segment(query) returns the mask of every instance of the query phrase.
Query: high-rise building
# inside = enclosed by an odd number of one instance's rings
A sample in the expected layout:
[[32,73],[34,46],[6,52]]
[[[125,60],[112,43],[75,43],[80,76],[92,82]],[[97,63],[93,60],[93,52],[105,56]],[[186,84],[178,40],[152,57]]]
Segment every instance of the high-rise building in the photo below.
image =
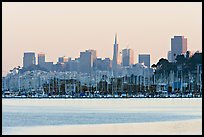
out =
[[149,68],[150,68],[150,54],[139,54],[139,63],[145,63],[143,64]]
[[92,53],[87,50],[84,52],[80,52],[80,63],[79,68],[80,72],[85,73],[86,73],[90,74],[92,70],[93,64],[93,58]]
[[174,62],[176,58],[177,55],[185,54],[187,50],[187,38],[184,38],[184,36],[174,36],[174,38],[171,38],[171,46],[172,60]]
[[133,50],[131,49],[123,49],[122,52],[122,66],[128,66],[134,63],[133,57],[134,59],[133,54]]
[[43,66],[45,63],[45,54],[43,53],[39,53],[38,56],[38,65]]
[[24,53],[23,62],[23,67],[25,68],[36,64],[36,62],[35,53],[33,52],[26,52]]
[[115,36],[114,50],[112,64],[112,69],[114,74],[116,74],[117,70],[118,62],[118,57],[119,57],[118,53],[118,49],[117,36],[117,32]]
[[86,52],[91,52],[91,63],[93,60],[93,67],[95,67],[95,62],[97,58],[97,54],[96,50],[91,49],[87,49],[89,50],[86,50]]
[[97,53],[96,50],[90,49],[89,49],[85,51],[90,52],[91,52],[92,57],[93,59],[91,60],[95,61],[97,57]]

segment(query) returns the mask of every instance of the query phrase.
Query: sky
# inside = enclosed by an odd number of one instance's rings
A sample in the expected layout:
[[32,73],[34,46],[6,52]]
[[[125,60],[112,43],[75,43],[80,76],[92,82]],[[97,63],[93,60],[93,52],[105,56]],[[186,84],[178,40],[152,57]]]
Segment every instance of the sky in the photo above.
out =
[[116,32],[118,37],[119,51],[125,48],[131,48],[134,52],[134,62],[138,64],[138,55],[146,53],[150,54],[150,58],[151,64],[158,62],[160,58],[167,58],[167,54],[170,49],[171,43],[171,39],[175,36],[181,35],[187,38],[187,48],[191,51],[198,51],[202,52],[202,2],[159,2],[126,2],[74,2],[38,2],[2,2],[2,74],[5,74],[15,67],[19,66],[23,66],[23,56],[24,52],[31,51],[36,52],[36,58],[38,53],[45,53],[46,57],[46,61],[53,61],[55,64],[60,56],[65,56],[72,57],[72,59],[79,57],[81,51],[85,51],[87,49],[93,49],[97,50],[97,56],[103,58],[108,57],[112,60],[113,56],[113,47],[115,34]]

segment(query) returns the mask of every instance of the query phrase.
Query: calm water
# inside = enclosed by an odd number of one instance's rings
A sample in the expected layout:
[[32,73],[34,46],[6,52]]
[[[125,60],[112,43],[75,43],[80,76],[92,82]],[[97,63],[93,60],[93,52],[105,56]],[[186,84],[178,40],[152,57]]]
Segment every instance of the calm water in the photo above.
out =
[[155,99],[2,99],[2,130],[3,134],[9,133],[10,131],[14,130],[19,127],[46,126],[68,125],[91,124],[102,124],[125,123],[134,123],[153,122],[172,121],[176,121],[198,119],[202,119],[202,98],[195,98],[189,99],[185,98],[181,99],[159,99],[153,98]]

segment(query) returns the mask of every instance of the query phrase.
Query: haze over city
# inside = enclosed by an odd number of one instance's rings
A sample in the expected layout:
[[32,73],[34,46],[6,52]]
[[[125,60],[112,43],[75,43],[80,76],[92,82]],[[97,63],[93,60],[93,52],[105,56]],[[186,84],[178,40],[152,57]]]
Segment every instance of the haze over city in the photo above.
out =
[[97,56],[104,58],[106,57],[113,58],[113,47],[115,34],[117,31],[118,37],[119,51],[125,48],[132,48],[134,51],[134,57],[135,63],[138,62],[138,55],[144,53],[149,53],[151,57],[151,64],[157,63],[160,58],[167,58],[167,54],[170,49],[171,42],[171,38],[177,35],[181,35],[187,37],[187,42],[188,50],[193,51],[202,51],[202,3],[193,3],[187,2],[189,3],[2,3],[3,28],[2,57],[2,74],[6,73],[11,69],[17,66],[23,66],[22,58],[25,51],[32,51],[36,53],[45,52],[47,62],[49,61],[57,62],[58,57],[62,56],[66,56],[74,58],[79,57],[80,51],[83,51],[87,49],[95,49],[97,52]]
[[66,2],[7,2],[3,2],[2,11],[3,27],[2,58],[2,135],[109,135],[188,135],[198,135],[202,134],[202,10],[202,2],[145,2]]

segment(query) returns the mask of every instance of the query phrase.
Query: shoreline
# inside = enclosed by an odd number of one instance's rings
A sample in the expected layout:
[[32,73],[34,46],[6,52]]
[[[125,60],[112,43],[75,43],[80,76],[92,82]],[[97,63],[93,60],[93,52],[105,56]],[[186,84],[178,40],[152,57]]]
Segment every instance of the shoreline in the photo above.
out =
[[159,122],[154,122],[136,123],[132,123],[110,124],[102,124],[80,125],[68,125],[48,126],[26,127],[18,127],[14,130],[7,134],[32,135],[84,135],[189,135],[187,134],[196,135],[202,135],[202,119],[197,119],[195,120],[171,121]]

